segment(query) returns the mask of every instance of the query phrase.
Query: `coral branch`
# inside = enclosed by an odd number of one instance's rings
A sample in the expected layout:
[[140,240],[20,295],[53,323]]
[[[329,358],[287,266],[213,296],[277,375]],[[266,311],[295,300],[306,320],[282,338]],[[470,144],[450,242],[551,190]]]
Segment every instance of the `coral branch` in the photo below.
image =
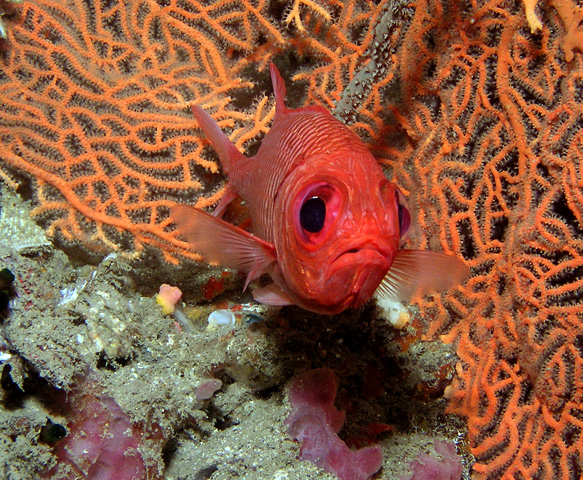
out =
[[[359,133],[409,199],[415,228],[408,241],[413,248],[442,250],[463,256],[474,274],[463,289],[417,302],[426,337],[457,343],[457,376],[448,391],[450,411],[467,417],[470,449],[476,457],[475,472],[481,478],[569,479],[582,476],[583,330],[583,94],[581,10],[575,1],[541,3],[488,0],[477,2],[444,2],[439,0],[338,2],[292,2],[269,7],[269,2],[95,1],[93,11],[82,1],[33,0],[13,6],[20,14],[3,16],[7,39],[2,44],[0,143],[0,176],[14,183],[28,176],[37,204],[34,214],[54,237],[104,253],[116,248],[134,254],[149,245],[162,249],[169,260],[186,253],[167,216],[175,202],[211,206],[223,193],[217,166],[187,109],[191,104],[202,103],[241,149],[250,148],[267,127],[274,110],[261,86],[266,82],[265,66],[274,58],[295,82],[289,93],[294,107],[309,103],[329,107]],[[544,14],[542,26],[536,21],[535,7]]]
[[[89,10],[82,1],[65,3],[48,0],[22,3],[18,17],[23,20],[10,25],[3,55],[3,74],[0,79],[3,113],[0,123],[0,155],[5,163],[34,179],[38,206],[34,212],[35,217],[47,226],[49,233],[68,242],[82,243],[90,250],[107,252],[113,249],[131,252],[139,251],[146,245],[163,246],[168,258],[177,253],[188,255],[173,233],[168,216],[170,206],[194,198],[200,207],[215,203],[217,188],[207,180],[217,169],[217,164],[202,152],[205,145],[187,108],[193,103],[212,104],[222,125],[236,126],[241,120],[227,108],[233,96],[251,87],[253,83],[239,79],[236,62],[229,60],[226,50],[245,52],[253,50],[257,34],[281,43],[283,38],[265,17],[265,4],[260,2],[252,7],[236,3],[226,8],[207,2],[170,2],[164,8],[150,1],[108,3],[99,1]],[[3,178],[12,172],[3,168]]]

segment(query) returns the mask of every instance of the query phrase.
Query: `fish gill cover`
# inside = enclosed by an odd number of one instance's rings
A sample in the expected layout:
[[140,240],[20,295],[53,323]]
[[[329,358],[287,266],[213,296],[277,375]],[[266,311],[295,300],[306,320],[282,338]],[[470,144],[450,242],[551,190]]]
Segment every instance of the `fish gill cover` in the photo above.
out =
[[473,471],[480,478],[578,479],[583,471],[581,431],[583,427],[583,230],[582,223],[583,77],[579,23],[581,11],[576,2],[531,2],[483,1],[343,2],[337,1],[251,2],[244,0],[226,3],[162,0],[71,2],[32,0],[18,5],[2,1],[5,39],[2,44],[0,140],[0,176],[11,185],[28,178],[37,204],[34,215],[61,242],[104,253],[118,249],[132,253],[151,245],[162,250],[169,261],[187,253],[168,221],[168,210],[174,203],[213,204],[221,195],[217,166],[186,107],[202,103],[241,149],[265,132],[274,113],[273,102],[263,95],[253,105],[247,100],[259,93],[271,94],[265,83],[268,61],[280,61],[283,75],[307,89],[307,95],[296,89],[296,106],[318,103],[336,111],[367,143],[414,206],[413,221],[419,230],[411,240],[415,248],[441,249],[463,256],[475,275],[459,292],[417,301],[427,325],[426,337],[457,341],[457,375],[449,391],[450,411],[467,417],[470,447],[477,460]]

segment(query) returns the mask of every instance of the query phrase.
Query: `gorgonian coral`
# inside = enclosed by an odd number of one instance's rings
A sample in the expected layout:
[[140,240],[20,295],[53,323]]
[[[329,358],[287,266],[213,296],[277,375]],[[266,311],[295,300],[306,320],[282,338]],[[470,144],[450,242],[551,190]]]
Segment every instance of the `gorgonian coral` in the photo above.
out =
[[[458,341],[457,377],[449,391],[450,410],[468,418],[470,448],[477,460],[474,472],[485,478],[578,478],[582,475],[583,315],[583,191],[581,165],[583,137],[583,76],[578,28],[580,9],[575,2],[541,2],[533,11],[543,22],[533,34],[523,3],[498,0],[451,2],[420,0],[413,2],[301,2],[269,8],[265,2],[198,3],[193,1],[97,1],[93,3],[32,0],[19,6],[19,13],[3,18],[9,35],[3,46],[0,88],[3,104],[0,132],[3,178],[11,181],[23,174],[30,177],[38,206],[34,213],[53,234],[91,248],[138,250],[145,245],[159,246],[172,258],[183,251],[167,219],[167,209],[174,203],[212,204],[220,195],[214,164],[185,107],[201,102],[242,147],[266,130],[274,110],[264,95],[254,107],[248,97],[264,92],[266,63],[275,58],[282,63],[282,73],[298,83],[290,89],[291,106],[318,103],[332,108],[363,137],[397,183],[408,194],[418,232],[410,240],[417,247],[454,252],[464,257],[475,274],[462,292],[418,301],[429,339],[442,334],[447,341]],[[234,102],[250,108],[245,114],[232,107]]]

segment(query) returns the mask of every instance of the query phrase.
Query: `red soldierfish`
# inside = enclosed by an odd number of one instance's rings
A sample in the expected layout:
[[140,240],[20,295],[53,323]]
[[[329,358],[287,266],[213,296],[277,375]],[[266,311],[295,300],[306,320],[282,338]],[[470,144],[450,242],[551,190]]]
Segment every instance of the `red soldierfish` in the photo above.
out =
[[[273,63],[270,68],[276,99],[276,112],[272,127],[253,158],[244,157],[229,140],[210,116],[198,106],[191,108],[196,120],[217,151],[223,168],[230,178],[226,191],[213,215],[183,204],[172,209],[171,216],[192,249],[210,263],[248,272],[246,284],[267,272],[273,281],[272,285],[254,290],[253,295],[258,302],[273,305],[295,304],[317,313],[334,314],[363,305],[374,294],[397,301],[408,300],[413,294],[448,289],[469,277],[469,269],[458,258],[435,252],[398,249],[409,227],[410,217],[405,198],[397,186],[386,179],[379,164],[357,136],[321,106],[312,106],[291,110],[284,105],[285,84]],[[219,218],[229,202],[238,196],[247,202],[252,223],[253,235]]]

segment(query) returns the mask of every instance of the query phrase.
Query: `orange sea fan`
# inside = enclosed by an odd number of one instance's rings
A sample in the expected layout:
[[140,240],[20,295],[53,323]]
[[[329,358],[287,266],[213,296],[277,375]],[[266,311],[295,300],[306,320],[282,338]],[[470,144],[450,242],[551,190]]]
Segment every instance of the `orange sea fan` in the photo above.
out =
[[[542,29],[532,34],[522,3],[499,0],[451,2],[435,0],[363,2],[296,2],[298,12],[287,25],[284,18],[294,7],[275,12],[261,2],[96,1],[92,10],[84,2],[30,1],[23,3],[18,14],[6,19],[9,36],[4,48],[0,85],[3,113],[0,119],[0,154],[6,174],[25,173],[33,179],[38,206],[34,214],[48,226],[49,232],[94,248],[138,250],[145,245],[161,246],[169,257],[185,253],[168,225],[167,208],[178,201],[208,206],[218,198],[215,163],[210,160],[187,107],[200,102],[232,133],[240,148],[266,129],[273,112],[264,98],[253,115],[241,111],[239,99],[249,97],[251,82],[240,80],[248,69],[260,70],[277,55],[301,57],[308,66],[286,72],[308,84],[308,102],[331,107],[365,139],[409,197],[417,224],[416,247],[449,251],[463,256],[475,274],[461,291],[418,301],[428,337],[457,342],[457,376],[448,392],[450,410],[468,418],[469,445],[477,460],[474,470],[478,478],[561,479],[580,478],[583,472],[583,187],[583,68],[575,31],[565,29],[565,11],[539,1]],[[310,11],[309,5],[321,6],[328,15]]]
[[[0,79],[3,113],[0,119],[1,177],[13,184],[23,174],[33,182],[32,189],[38,205],[32,215],[46,227],[48,234],[68,244],[83,244],[87,251],[106,253],[113,250],[138,253],[147,245],[159,247],[169,261],[178,254],[195,258],[175,236],[167,217],[168,208],[175,203],[189,203],[204,207],[217,201],[222,191],[216,165],[187,107],[193,103],[201,104],[225,127],[232,128],[233,141],[241,148],[265,131],[273,114],[261,99],[261,112],[254,112],[252,78],[279,54],[301,56],[305,65],[326,62],[312,74],[300,72],[295,78],[309,80],[310,97],[302,102],[331,104],[341,93],[344,82],[351,82],[373,40],[374,28],[389,3],[327,1],[321,9],[316,3],[297,2],[289,8],[268,2],[129,1],[63,2],[38,0],[14,6],[6,17],[9,37],[1,44],[3,69]],[[285,15],[294,11],[294,21],[287,22]]]
[[319,103],[330,109],[334,108],[346,86],[354,77],[368,59],[367,54],[374,39],[375,26],[379,23],[380,17],[390,3],[386,1],[376,5],[373,1],[347,2],[335,0],[326,2],[328,9],[333,13],[323,20],[318,17],[318,22],[308,31],[304,31],[290,41],[300,52],[304,50],[320,61],[316,68],[311,68],[307,71],[298,73],[293,77],[294,81],[308,81],[308,103]]
[[202,153],[205,144],[187,107],[198,102],[215,114],[222,126],[234,126],[246,118],[245,114],[228,109],[233,94],[248,91],[252,84],[240,79],[234,57],[253,48],[259,34],[276,41],[282,37],[264,16],[265,4],[260,1],[251,8],[243,3],[125,1],[85,3],[38,0],[22,3],[7,19],[8,37],[3,46],[0,91],[2,102],[0,157],[4,160],[3,174],[24,173],[34,180],[34,190],[38,205],[32,214],[48,227],[48,234],[62,237],[66,242],[81,242],[92,251],[120,249],[132,252],[141,250],[145,244],[164,245],[166,255],[179,251],[188,256],[168,228],[167,210],[173,203],[197,201],[198,206],[213,204],[219,196],[211,174],[217,171],[217,164]]
[[450,411],[467,417],[471,452],[476,456],[475,478],[550,479],[580,478],[583,474],[583,320],[583,188],[581,166],[583,139],[583,73],[581,56],[564,53],[565,29],[556,11],[545,5],[545,23],[540,33],[531,34],[522,6],[502,1],[449,3],[429,0],[415,2],[415,14],[398,54],[400,91],[406,93],[391,108],[409,140],[391,151],[397,182],[408,190],[412,204],[417,206],[417,221],[422,233],[416,241],[423,247],[450,249],[463,255],[474,274],[459,297],[455,293],[418,302],[425,318],[432,319],[426,335],[458,342],[457,376],[448,392]]

